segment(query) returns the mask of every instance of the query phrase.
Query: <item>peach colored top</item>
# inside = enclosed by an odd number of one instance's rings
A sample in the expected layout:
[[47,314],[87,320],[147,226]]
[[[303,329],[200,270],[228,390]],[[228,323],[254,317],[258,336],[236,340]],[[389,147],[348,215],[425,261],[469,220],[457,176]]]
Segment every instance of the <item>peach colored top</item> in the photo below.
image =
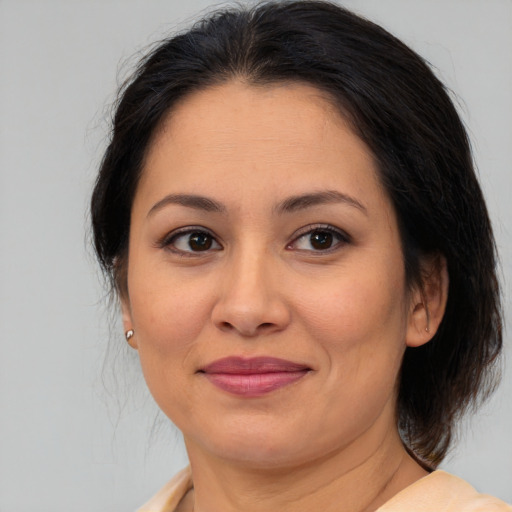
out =
[[[443,471],[437,470],[404,489],[379,508],[376,512],[512,512],[512,506],[498,499],[488,495],[478,493],[471,485],[459,478]],[[193,486],[190,468],[188,466],[173,477],[150,501],[140,508],[136,512],[174,512],[180,501]]]

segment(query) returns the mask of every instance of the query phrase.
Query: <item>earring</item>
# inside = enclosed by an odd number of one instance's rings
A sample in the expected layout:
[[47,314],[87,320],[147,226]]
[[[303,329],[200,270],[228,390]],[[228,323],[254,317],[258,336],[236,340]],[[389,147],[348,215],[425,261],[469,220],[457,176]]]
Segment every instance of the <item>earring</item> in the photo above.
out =
[[131,330],[126,331],[125,336],[126,340],[128,341],[132,338],[134,334],[134,330],[133,329],[129,329]]

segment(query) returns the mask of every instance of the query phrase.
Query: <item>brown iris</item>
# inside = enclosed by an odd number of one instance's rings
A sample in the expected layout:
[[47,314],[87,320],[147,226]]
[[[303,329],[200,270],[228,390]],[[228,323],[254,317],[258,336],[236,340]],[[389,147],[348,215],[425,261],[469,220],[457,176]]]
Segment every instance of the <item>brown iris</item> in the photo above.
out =
[[212,238],[208,233],[195,232],[190,234],[188,243],[190,248],[194,251],[205,251],[211,248],[212,244]]
[[328,231],[313,231],[310,236],[310,242],[312,247],[319,250],[323,250],[328,249],[332,246],[334,238],[332,233]]

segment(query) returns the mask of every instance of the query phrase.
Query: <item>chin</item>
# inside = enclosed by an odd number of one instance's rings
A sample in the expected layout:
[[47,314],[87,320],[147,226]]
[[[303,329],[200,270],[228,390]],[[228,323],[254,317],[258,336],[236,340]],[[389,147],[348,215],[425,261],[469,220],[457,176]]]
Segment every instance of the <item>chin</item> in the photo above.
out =
[[[291,429],[279,429],[276,425],[272,425],[268,422],[259,428],[253,421],[252,425],[242,425],[237,429],[219,426],[219,432],[211,431],[196,439],[196,443],[202,445],[202,450],[207,451],[215,457],[246,467],[268,470],[302,465],[322,455],[324,449],[327,453],[330,448],[321,446],[318,440],[314,441],[303,438],[298,431],[296,425]],[[191,448],[188,435],[184,434],[187,444],[187,448]]]

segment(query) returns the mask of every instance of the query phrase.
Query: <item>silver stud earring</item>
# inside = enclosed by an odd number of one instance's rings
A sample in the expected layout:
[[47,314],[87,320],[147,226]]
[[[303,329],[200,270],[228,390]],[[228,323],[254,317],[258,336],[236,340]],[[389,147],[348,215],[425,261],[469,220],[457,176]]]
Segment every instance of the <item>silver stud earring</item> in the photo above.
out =
[[129,329],[131,330],[126,331],[125,336],[126,340],[128,341],[132,338],[134,334],[134,330],[133,329]]

